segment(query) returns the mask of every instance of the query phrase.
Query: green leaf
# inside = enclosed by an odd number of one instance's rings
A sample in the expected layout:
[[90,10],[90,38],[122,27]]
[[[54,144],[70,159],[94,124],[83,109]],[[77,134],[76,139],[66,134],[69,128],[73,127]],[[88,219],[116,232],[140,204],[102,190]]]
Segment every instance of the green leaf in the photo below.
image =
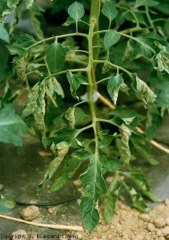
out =
[[85,13],[84,8],[82,4],[75,1],[74,3],[70,5],[68,9],[68,13],[70,16],[71,17],[77,22],[83,17]]
[[1,197],[0,202],[0,206],[2,204],[3,205],[7,208],[9,209],[13,209],[16,205],[15,201],[11,198],[9,197]]
[[51,187],[51,191],[57,191],[61,189],[74,175],[81,165],[82,162],[82,158],[78,158],[74,156],[71,155],[70,157],[66,159],[63,167],[59,172],[53,182]]
[[161,201],[160,200],[152,191],[146,179],[141,171],[135,169],[125,173],[127,176],[128,177],[134,182],[139,190],[147,197],[152,201],[157,202]]
[[145,3],[149,0],[136,0],[135,6],[133,7],[137,8],[143,5],[145,5]]
[[4,27],[2,23],[0,23],[0,39],[1,39],[7,42],[8,44],[9,42],[9,35],[5,28]]
[[145,202],[140,194],[132,187],[127,186],[124,182],[124,185],[132,201],[132,203],[133,207],[137,208],[139,210],[145,213],[148,213],[150,210],[145,203]]
[[117,8],[116,10],[115,4],[114,4],[110,2],[105,2],[103,5],[103,7],[101,11],[109,20],[110,21],[111,21],[115,18],[118,13]]
[[110,145],[112,141],[115,137],[116,136],[110,135],[106,135],[108,136],[104,136],[104,137],[99,144],[99,148],[101,149],[106,147]]
[[111,77],[108,81],[107,90],[109,94],[112,99],[114,104],[116,104],[118,97],[118,93],[120,89],[120,87],[124,80],[123,79],[121,74],[116,74],[116,75]]
[[142,53],[144,57],[149,59],[153,58],[153,55],[154,57],[156,53],[155,51],[154,42],[145,35],[147,34],[143,35],[137,38],[135,38],[137,42],[138,42]]
[[53,43],[47,48],[46,53],[46,60],[49,68],[52,74],[53,73],[57,72],[59,71],[63,69],[61,68],[63,68],[66,55],[65,51],[61,44],[57,42],[57,40],[56,39],[54,43]]
[[56,131],[54,136],[44,140],[43,142],[47,145],[50,145],[52,143],[57,144],[61,142],[66,142],[70,143],[77,137],[80,132],[80,130],[71,129],[63,128],[61,129],[60,129]]
[[154,102],[156,98],[156,96],[152,90],[150,89],[146,83],[137,77],[138,76],[134,74],[133,77],[134,75],[134,80],[132,84],[132,88],[133,88],[138,99],[142,100],[145,105],[146,106]]
[[100,196],[106,193],[106,186],[103,178],[101,174],[101,171],[99,157],[96,153],[91,157],[88,169],[80,178],[82,182],[84,189],[81,202],[80,209],[84,226],[86,227],[89,233],[91,233],[98,223],[99,221],[99,214],[97,208],[97,203]]
[[146,125],[146,135],[149,140],[152,140],[154,137],[156,133],[156,132],[161,125],[162,124],[162,120],[163,120],[161,115],[159,113],[151,112],[152,111],[148,112],[147,120]]
[[8,48],[8,49],[11,55],[17,55],[22,56],[25,52],[25,51],[29,49],[29,47],[35,44],[36,42],[33,37],[34,36],[32,36],[28,34],[25,34],[21,36],[17,41],[10,45],[5,46]]
[[120,160],[125,164],[129,164],[130,158],[131,158],[131,154],[129,145],[129,141],[131,133],[130,129],[126,126],[123,124],[122,124],[119,129],[121,134],[121,156]]
[[12,104],[9,104],[0,110],[0,141],[3,142],[7,143],[11,143],[17,146],[22,146],[22,139],[19,137],[25,135],[28,133],[26,126],[22,120],[19,115],[15,114],[15,111]]
[[146,146],[141,143],[137,141],[134,140],[136,139],[131,138],[132,142],[134,146],[134,148],[139,154],[142,158],[152,165],[156,165],[159,164],[157,160],[154,157],[150,151]]
[[51,147],[52,150],[57,152],[57,156],[54,159],[54,160],[50,162],[47,172],[46,171],[45,175],[43,179],[38,186],[37,189],[39,191],[47,181],[51,178],[58,168],[63,160],[64,160],[64,158],[68,151],[70,147],[70,146],[71,145],[66,142],[63,141],[58,143],[55,145],[54,143]]
[[104,201],[104,216],[106,220],[106,221],[109,225],[112,221],[113,216],[115,212],[115,209],[116,203],[118,199],[119,192],[121,187],[119,183],[115,178],[112,183],[111,183],[109,188],[105,196]]
[[109,30],[111,31],[106,32],[104,36],[104,40],[103,38],[105,48],[109,48],[115,44],[119,41],[121,34],[114,30]]
[[114,172],[118,170],[122,167],[123,163],[119,160],[115,158],[109,157],[100,157],[100,161],[103,169],[104,169],[109,172]]
[[88,83],[86,78],[84,76],[77,74],[72,74],[70,70],[68,70],[66,75],[69,83],[70,84],[70,88],[71,94],[74,98],[79,99],[76,93],[77,89],[79,88],[81,84],[85,84],[86,85]]

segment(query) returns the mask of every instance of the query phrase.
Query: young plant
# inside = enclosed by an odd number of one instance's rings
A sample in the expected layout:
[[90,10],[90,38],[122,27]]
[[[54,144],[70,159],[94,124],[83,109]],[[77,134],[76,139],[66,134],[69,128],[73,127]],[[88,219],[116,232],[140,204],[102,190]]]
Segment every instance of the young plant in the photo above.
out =
[[[80,208],[83,223],[90,234],[99,222],[99,201],[102,200],[104,205],[104,214],[107,224],[111,222],[121,189],[124,188],[131,198],[133,206],[144,212],[149,211],[143,198],[144,196],[153,201],[160,201],[153,193],[142,172],[134,167],[133,161],[138,152],[143,159],[154,165],[158,163],[154,158],[144,142],[153,140],[156,131],[162,121],[162,115],[169,106],[168,92],[168,77],[169,71],[168,54],[169,46],[167,40],[168,32],[163,31],[161,22],[167,24],[164,18],[157,19],[155,14],[159,6],[159,2],[147,0],[136,0],[133,4],[128,1],[117,1],[113,0],[102,3],[98,0],[92,0],[91,4],[89,22],[86,22],[85,7],[79,2],[74,2],[69,6],[68,11],[69,16],[63,25],[73,28],[67,33],[45,38],[40,30],[40,23],[34,14],[36,21],[32,21],[34,28],[38,29],[36,39],[32,36],[27,34],[22,35],[11,44],[6,46],[13,58],[13,70],[12,77],[17,75],[17,81],[24,84],[29,92],[28,101],[22,115],[28,126],[34,129],[45,146],[49,146],[56,157],[51,162],[42,182],[38,185],[38,190],[57,172],[50,190],[57,191],[69,182],[82,164],[85,171],[79,176],[83,187]],[[25,2],[27,7],[31,14],[42,11],[34,0]],[[10,28],[9,33],[13,31],[16,19],[21,13],[22,1],[18,0],[15,9],[15,17]],[[126,104],[131,98],[141,103],[143,114],[130,107]],[[0,24],[0,38],[9,43],[9,35],[2,24]],[[3,16],[14,8],[13,3],[3,6]],[[69,84],[72,104],[68,104],[67,95],[67,84]],[[32,87],[29,80],[34,73],[38,80]],[[148,77],[143,80],[141,76],[141,71],[146,71]],[[107,175],[113,176],[110,184],[106,180]],[[7,98],[8,89],[2,100],[3,104]],[[76,39],[80,39],[82,43],[76,44]],[[10,99],[15,99],[11,92]],[[11,75],[6,81],[7,86]],[[144,127],[145,133],[139,127]],[[103,106],[107,106],[105,112]]]

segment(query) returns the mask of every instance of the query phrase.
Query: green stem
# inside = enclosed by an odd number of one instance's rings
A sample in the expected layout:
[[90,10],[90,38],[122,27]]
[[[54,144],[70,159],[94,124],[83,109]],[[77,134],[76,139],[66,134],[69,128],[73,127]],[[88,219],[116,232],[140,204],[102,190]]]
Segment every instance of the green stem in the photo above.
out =
[[[93,37],[92,42],[92,46],[97,46],[99,47],[94,48],[93,51],[93,59],[98,59],[100,47],[99,46],[100,45],[99,42],[99,23],[100,7],[100,0],[92,0],[91,2],[90,19],[90,24],[93,20],[95,22],[93,31],[92,30]],[[96,67],[96,62],[93,66],[94,66],[94,71]],[[96,34],[93,34],[93,32],[97,32]]]
[[[94,30],[98,29],[98,19],[99,15],[98,10],[99,0],[92,0],[91,5],[90,25],[89,29],[88,42],[89,59],[88,60],[88,73],[87,71],[88,81],[89,83],[87,93],[88,91],[88,97],[90,110],[92,119],[92,123],[95,139],[95,158],[97,162],[99,152],[98,151],[99,147],[98,130],[99,130],[98,127],[96,119],[96,111],[95,104],[93,99],[93,95],[95,91],[95,85],[93,84],[92,71],[94,60],[95,59],[97,59],[98,55],[98,51],[95,47],[95,51],[93,48],[93,44],[97,46],[96,41],[98,41],[98,37],[97,33],[93,38],[93,34]],[[96,63],[94,67],[95,69],[96,65]]]
[[156,30],[154,26],[153,21],[152,21],[150,16],[148,7],[146,5],[145,9],[146,11],[146,15],[151,27],[156,34]]

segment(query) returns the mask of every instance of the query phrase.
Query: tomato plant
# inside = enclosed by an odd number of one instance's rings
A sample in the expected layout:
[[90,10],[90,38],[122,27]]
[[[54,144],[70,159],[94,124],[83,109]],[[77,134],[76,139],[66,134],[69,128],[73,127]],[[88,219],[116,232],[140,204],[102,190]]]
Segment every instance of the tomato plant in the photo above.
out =
[[[72,1],[50,2],[50,9],[53,13],[58,15],[67,9],[67,18],[62,26],[58,26],[58,33],[49,35],[41,23],[46,11],[40,5],[38,1],[32,0],[3,0],[0,9],[1,16],[0,31],[2,59],[0,82],[5,91],[1,99],[0,122],[0,141],[21,145],[21,140],[19,136],[26,133],[26,127],[33,129],[46,147],[50,147],[55,156],[51,162],[42,182],[38,186],[38,190],[51,178],[53,178],[52,191],[57,191],[70,181],[81,165],[86,162],[88,166],[79,177],[83,187],[80,208],[83,223],[90,234],[99,222],[98,202],[101,198],[104,203],[104,213],[106,221],[110,223],[113,216],[116,202],[122,188],[129,194],[133,206],[144,212],[149,210],[144,200],[144,196],[153,201],[159,201],[152,191],[142,172],[136,168],[133,162],[139,154],[144,160],[153,165],[158,164],[148,147],[153,141],[157,129],[162,123],[162,117],[169,107],[168,89],[169,59],[168,29],[169,23],[169,13],[167,0],[160,1],[154,0],[138,0],[134,1],[122,0],[101,1],[97,0],[87,1]],[[28,93],[28,100],[21,117],[15,114],[11,104],[25,89]],[[32,34],[25,33],[20,35],[16,34],[18,20],[22,18],[23,9],[29,16],[32,26]],[[10,87],[11,80],[19,88],[14,94]],[[10,23],[6,22],[6,18],[11,12],[15,13]],[[107,184],[106,175],[112,175],[112,182]],[[12,58],[12,64],[8,64]],[[53,175],[60,168],[55,176]],[[135,105],[130,104],[132,101]]]

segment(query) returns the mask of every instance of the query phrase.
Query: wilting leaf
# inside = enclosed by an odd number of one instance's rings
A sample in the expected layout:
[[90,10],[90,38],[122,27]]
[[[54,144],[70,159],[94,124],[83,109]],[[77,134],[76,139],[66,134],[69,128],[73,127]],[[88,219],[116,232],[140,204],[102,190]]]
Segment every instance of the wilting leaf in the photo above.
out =
[[149,185],[142,172],[138,170],[134,169],[129,172],[124,173],[134,182],[139,190],[147,197],[151,200],[155,202],[159,202],[160,201],[157,197],[152,191]]
[[53,43],[47,48],[46,53],[46,60],[48,65],[51,72],[52,73],[58,72],[59,71],[63,69],[61,68],[63,68],[66,55],[65,51],[61,44],[57,42],[57,40],[56,39],[54,43]]
[[9,36],[7,31],[4,27],[2,23],[0,23],[0,39],[1,39],[9,43]]
[[107,90],[114,103],[115,104],[116,104],[118,96],[118,93],[120,89],[121,84],[123,83],[123,79],[121,75],[122,74],[118,74],[116,75],[111,77],[108,81]]
[[121,134],[121,157],[120,159],[123,163],[128,164],[129,164],[130,158],[131,158],[131,154],[129,145],[129,141],[131,133],[130,129],[126,126],[123,124],[122,124],[119,129]]
[[110,2],[105,2],[103,5],[103,7],[101,11],[109,20],[110,21],[111,21],[115,18],[118,13],[117,8],[116,10],[115,4],[114,4]]
[[69,6],[68,10],[68,14],[77,22],[83,17],[85,13],[84,8],[82,4],[75,1],[74,3]]
[[86,227],[89,233],[91,233],[98,223],[99,221],[99,214],[97,208],[97,203],[100,196],[101,195],[105,194],[106,190],[106,186],[103,178],[101,174],[101,172],[99,160],[99,155],[95,154],[91,157],[88,169],[80,178],[82,182],[84,189],[84,190],[80,207],[80,211],[81,213],[84,226]]
[[139,193],[132,187],[127,186],[124,182],[124,185],[132,201],[132,203],[133,207],[134,207],[141,211],[145,213],[148,213],[150,210],[145,203],[145,202]]
[[106,32],[104,36],[104,40],[103,38],[105,48],[109,48],[119,41],[121,34],[114,30],[109,30],[111,31]]
[[74,129],[75,123],[75,107],[73,107],[75,106],[71,107],[66,111],[65,116],[65,117],[68,122],[69,127],[70,129]]
[[12,104],[9,104],[0,110],[0,141],[3,142],[7,143],[11,143],[17,146],[22,146],[22,138],[21,140],[20,136],[26,135],[28,131],[27,132],[27,128],[25,124],[22,120],[19,115],[15,114],[15,111]]
[[55,148],[57,156],[55,157],[53,161],[50,162],[47,172],[45,174],[44,178],[40,183],[37,188],[39,191],[46,182],[47,181],[51,178],[58,168],[63,160],[68,151],[70,147],[70,146],[71,145],[66,142],[61,142],[57,143],[57,144],[53,146],[51,146]]
[[115,212],[115,209],[116,203],[118,199],[119,192],[121,187],[119,183],[115,178],[112,183],[111,183],[109,188],[104,198],[104,216],[106,220],[106,221],[109,225],[112,221],[112,218]]
[[145,82],[140,79],[135,75],[132,76],[134,76],[134,80],[132,84],[132,88],[133,88],[138,99],[142,100],[146,106],[147,105],[148,105],[154,102],[156,98],[156,95],[154,93],[148,86]]
[[43,81],[40,83],[35,84],[30,93],[28,97],[29,98],[25,108],[22,114],[22,117],[25,118],[31,115],[33,115],[35,121],[35,125],[37,128],[41,133],[43,138],[45,138],[46,127],[45,124],[45,112],[46,112],[45,91],[46,89],[45,82]]

